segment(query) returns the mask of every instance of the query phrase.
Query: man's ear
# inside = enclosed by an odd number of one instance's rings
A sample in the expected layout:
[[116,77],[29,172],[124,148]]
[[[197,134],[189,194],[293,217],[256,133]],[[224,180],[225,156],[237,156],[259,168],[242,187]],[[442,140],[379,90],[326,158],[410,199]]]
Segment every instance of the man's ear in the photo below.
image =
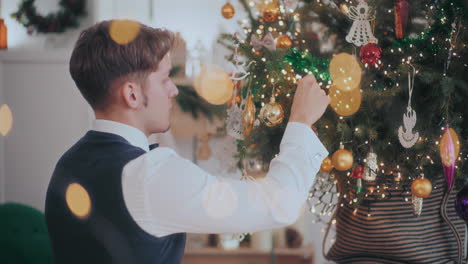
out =
[[122,84],[120,88],[120,94],[123,101],[126,106],[133,109],[137,109],[139,106],[143,101],[143,96],[141,93],[141,88],[137,83],[128,81]]

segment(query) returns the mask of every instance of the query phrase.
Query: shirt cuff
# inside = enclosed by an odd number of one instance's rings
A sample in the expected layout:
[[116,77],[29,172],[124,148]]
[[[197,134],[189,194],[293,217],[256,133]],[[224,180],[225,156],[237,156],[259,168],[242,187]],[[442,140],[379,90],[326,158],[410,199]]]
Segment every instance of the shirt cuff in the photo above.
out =
[[314,163],[320,165],[324,159],[328,156],[329,153],[318,137],[311,128],[304,124],[299,122],[288,122],[281,144],[281,145],[285,144],[299,146],[303,147],[308,155],[309,159]]

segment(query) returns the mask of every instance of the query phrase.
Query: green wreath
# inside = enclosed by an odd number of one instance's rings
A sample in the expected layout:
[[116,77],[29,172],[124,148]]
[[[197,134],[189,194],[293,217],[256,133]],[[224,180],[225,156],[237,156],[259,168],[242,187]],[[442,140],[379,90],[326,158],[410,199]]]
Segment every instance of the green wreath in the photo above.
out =
[[11,17],[27,28],[28,34],[32,34],[35,30],[39,33],[62,33],[71,28],[76,28],[80,25],[78,22],[79,18],[86,15],[86,0],[60,0],[59,4],[60,10],[55,13],[51,13],[44,16],[37,13],[36,8],[34,4],[34,0],[23,0],[20,4],[17,12],[11,14]]

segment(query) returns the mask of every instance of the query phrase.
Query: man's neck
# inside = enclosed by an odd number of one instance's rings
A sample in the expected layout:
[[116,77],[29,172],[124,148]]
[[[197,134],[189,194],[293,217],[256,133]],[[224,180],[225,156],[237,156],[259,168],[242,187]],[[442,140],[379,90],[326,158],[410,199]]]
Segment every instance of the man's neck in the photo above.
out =
[[125,124],[136,128],[143,132],[146,136],[147,137],[149,137],[149,135],[145,130],[141,124],[135,120],[135,118],[130,117],[128,114],[124,113],[109,112],[95,111],[95,115],[96,119],[99,119],[108,120]]

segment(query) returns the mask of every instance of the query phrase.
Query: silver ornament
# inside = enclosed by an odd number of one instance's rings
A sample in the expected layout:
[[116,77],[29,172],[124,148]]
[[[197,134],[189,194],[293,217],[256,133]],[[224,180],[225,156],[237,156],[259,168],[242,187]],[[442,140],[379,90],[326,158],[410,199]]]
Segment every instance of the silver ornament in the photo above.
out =
[[420,216],[422,211],[423,205],[423,198],[420,198],[414,195],[412,195],[413,212],[415,216]]
[[366,164],[363,176],[363,179],[367,181],[375,181],[377,174],[378,167],[377,160],[377,154],[371,151],[372,152],[369,152],[366,158]]
[[226,124],[227,134],[234,138],[239,140],[243,139],[243,131],[244,129],[242,121],[242,106],[243,105],[239,106],[234,101],[231,107],[227,109],[227,117]]
[[410,148],[415,145],[419,138],[419,132],[412,133],[414,128],[417,120],[416,112],[412,109],[411,104],[411,99],[413,90],[414,82],[415,69],[413,66],[413,75],[411,78],[411,74],[412,73],[408,72],[408,82],[409,96],[407,110],[403,117],[403,126],[399,126],[398,134],[399,140],[402,146],[406,148]]

